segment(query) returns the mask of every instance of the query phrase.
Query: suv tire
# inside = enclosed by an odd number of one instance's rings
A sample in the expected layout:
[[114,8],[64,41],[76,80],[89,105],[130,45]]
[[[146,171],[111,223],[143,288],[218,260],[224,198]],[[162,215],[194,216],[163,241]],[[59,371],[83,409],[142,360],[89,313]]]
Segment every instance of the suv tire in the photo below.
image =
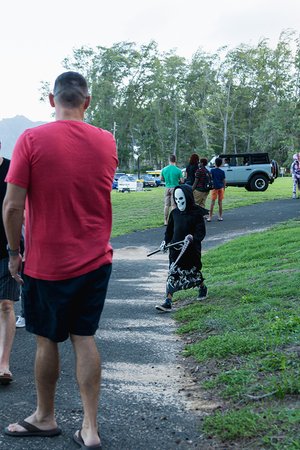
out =
[[263,191],[267,190],[269,182],[266,176],[257,174],[252,177],[250,181],[250,187],[251,191]]

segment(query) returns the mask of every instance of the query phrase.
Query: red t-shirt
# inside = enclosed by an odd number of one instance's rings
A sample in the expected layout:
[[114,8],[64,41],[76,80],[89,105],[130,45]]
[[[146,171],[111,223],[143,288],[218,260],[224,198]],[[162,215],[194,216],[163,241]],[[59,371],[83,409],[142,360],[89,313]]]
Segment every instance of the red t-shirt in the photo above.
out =
[[111,133],[80,121],[60,120],[27,130],[19,137],[15,147],[6,181],[23,188],[27,189],[25,235],[26,251],[25,273],[31,277],[47,280],[60,280],[72,278],[92,271],[112,261],[112,248],[109,242],[112,224],[112,210],[110,196],[114,174],[118,163],[115,141]]

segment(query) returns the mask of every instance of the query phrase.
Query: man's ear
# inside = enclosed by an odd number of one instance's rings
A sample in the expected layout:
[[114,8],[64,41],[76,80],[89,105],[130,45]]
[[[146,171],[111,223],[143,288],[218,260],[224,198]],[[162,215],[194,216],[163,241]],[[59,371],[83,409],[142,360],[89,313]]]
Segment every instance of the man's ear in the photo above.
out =
[[87,96],[85,100],[84,106],[84,110],[85,110],[89,107],[91,100],[91,96]]
[[55,107],[54,96],[52,93],[49,93],[49,96],[48,96],[51,107]]

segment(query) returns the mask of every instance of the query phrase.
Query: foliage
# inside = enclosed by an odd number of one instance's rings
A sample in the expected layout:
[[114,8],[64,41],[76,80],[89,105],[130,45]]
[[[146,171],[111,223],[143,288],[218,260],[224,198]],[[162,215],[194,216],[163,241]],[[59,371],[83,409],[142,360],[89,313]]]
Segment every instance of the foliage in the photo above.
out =
[[[185,165],[191,153],[196,152],[209,158],[223,151],[266,151],[281,164],[289,166],[292,154],[300,145],[300,105],[299,101],[300,57],[299,39],[295,39],[295,32],[283,31],[275,48],[271,48],[265,38],[255,46],[242,44],[234,49],[222,48],[214,54],[208,54],[199,49],[189,61],[172,51],[160,52],[155,41],[139,46],[133,42],[117,42],[110,48],[99,46],[94,49],[87,47],[75,49],[72,56],[64,58],[65,69],[81,71],[87,78],[91,88],[92,102],[87,114],[87,120],[93,124],[112,131],[116,137],[121,170],[135,167],[136,162],[133,157],[133,146],[139,146],[140,163],[143,168],[160,168],[166,164],[170,153],[176,154],[181,165]],[[42,94],[48,86],[44,83]]]

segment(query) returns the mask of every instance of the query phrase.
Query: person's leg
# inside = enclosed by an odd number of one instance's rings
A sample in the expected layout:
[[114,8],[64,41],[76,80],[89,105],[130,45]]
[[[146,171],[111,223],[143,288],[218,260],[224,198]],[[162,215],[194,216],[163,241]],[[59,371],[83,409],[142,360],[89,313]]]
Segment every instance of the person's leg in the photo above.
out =
[[0,372],[9,373],[10,360],[10,356],[14,338],[15,334],[15,323],[14,302],[10,300],[1,300],[0,303]]
[[218,202],[219,210],[219,219],[222,219],[222,199],[219,198]]
[[164,224],[167,225],[168,221],[169,211],[171,204],[170,190],[167,187],[165,190],[165,196],[164,213]]
[[207,287],[204,283],[204,281],[203,280],[199,287],[198,300],[203,300],[207,298],[207,295],[208,291]]
[[211,202],[209,215],[208,220],[211,220],[213,215],[213,211],[215,203],[215,201],[216,200],[212,199]]
[[224,197],[224,188],[218,190],[218,202],[219,216],[218,220],[221,221],[223,220],[222,215],[223,210],[222,206],[222,202]]
[[205,207],[207,198],[209,193],[207,192],[203,192],[202,195],[202,200],[200,204],[200,207],[201,205],[204,209]]
[[20,313],[21,314],[16,317],[16,328],[21,328],[25,327],[26,323],[25,321],[24,304],[24,299],[23,290],[21,287],[20,300],[21,304]]
[[84,414],[81,432],[82,438],[86,446],[98,445],[100,441],[99,438],[97,420],[97,415],[100,391],[101,371],[101,362],[99,353],[93,336],[80,336],[72,334],[70,337],[73,345],[76,357],[76,374],[78,383],[83,406]]
[[[157,305],[155,306],[156,310],[164,312],[170,312],[172,309],[172,301],[174,290],[170,285],[168,281],[169,280],[169,276],[166,283],[166,295],[164,303],[160,305]],[[171,265],[171,260],[170,263]]]
[[[37,393],[37,407],[35,412],[24,420],[27,422],[36,426],[42,430],[51,430],[57,428],[57,424],[54,413],[54,402],[56,385],[59,375],[59,363],[58,344],[46,338],[37,335],[37,346],[35,364],[35,378]],[[8,426],[8,431],[24,431],[23,427],[16,423]]]
[[294,199],[296,198],[296,194],[297,182],[296,178],[293,174],[292,181],[293,181],[293,185],[292,198]]
[[205,203],[208,193],[209,192],[205,192],[197,191],[196,190],[192,193],[194,194],[194,199],[196,204],[204,208],[205,208]]

